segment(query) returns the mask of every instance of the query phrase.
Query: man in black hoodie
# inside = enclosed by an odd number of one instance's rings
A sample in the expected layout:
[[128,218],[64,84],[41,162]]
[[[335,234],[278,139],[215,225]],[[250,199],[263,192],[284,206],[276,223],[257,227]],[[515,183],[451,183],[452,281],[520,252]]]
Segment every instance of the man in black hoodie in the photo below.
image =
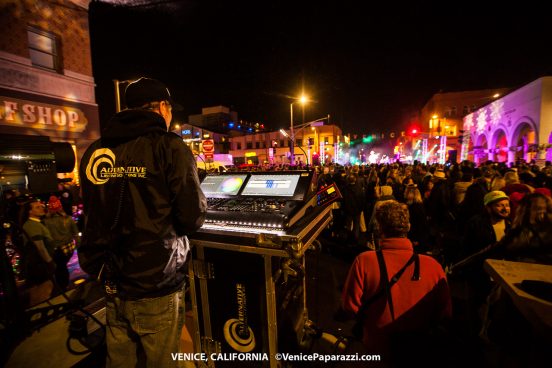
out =
[[82,159],[80,168],[82,183],[84,209],[87,217],[81,246],[78,250],[80,265],[86,272],[103,280],[106,292],[108,366],[130,366],[143,365],[159,367],[177,366],[170,353],[179,353],[179,339],[184,320],[183,312],[184,306],[183,294],[185,275],[184,265],[190,248],[187,237],[202,226],[206,210],[206,200],[200,188],[195,161],[192,152],[176,134],[166,132],[172,119],[173,102],[167,88],[159,81],[147,78],[141,78],[127,86],[125,93],[126,109],[114,115],[102,132],[102,138],[90,146]]

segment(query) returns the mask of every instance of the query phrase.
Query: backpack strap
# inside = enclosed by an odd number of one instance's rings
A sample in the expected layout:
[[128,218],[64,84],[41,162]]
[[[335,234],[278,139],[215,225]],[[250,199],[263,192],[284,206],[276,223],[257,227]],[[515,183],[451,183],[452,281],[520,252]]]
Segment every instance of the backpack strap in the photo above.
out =
[[[419,255],[416,253],[414,253],[401,269],[389,280],[385,262],[381,248],[376,251],[376,253],[380,270],[380,280],[383,284],[383,290],[382,290],[374,296],[379,297],[382,293],[382,291],[385,292],[387,299],[392,319],[393,320],[395,319],[394,314],[394,310],[392,297],[391,292],[391,288],[400,278],[408,266],[414,262],[415,263],[414,272],[411,280],[416,281],[420,280],[420,270]],[[372,301],[376,299],[371,298]]]

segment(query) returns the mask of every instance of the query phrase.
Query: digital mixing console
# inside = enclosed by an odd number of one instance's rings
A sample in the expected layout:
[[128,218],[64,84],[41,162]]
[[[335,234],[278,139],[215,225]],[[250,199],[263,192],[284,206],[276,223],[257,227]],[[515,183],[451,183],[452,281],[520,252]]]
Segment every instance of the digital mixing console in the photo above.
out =
[[315,205],[313,181],[313,172],[302,171],[294,172],[246,173],[228,173],[217,175],[209,175],[201,182],[201,187],[207,198],[208,206],[205,224],[200,231],[212,231],[219,230],[249,233],[263,233],[283,234],[303,216],[306,209]]

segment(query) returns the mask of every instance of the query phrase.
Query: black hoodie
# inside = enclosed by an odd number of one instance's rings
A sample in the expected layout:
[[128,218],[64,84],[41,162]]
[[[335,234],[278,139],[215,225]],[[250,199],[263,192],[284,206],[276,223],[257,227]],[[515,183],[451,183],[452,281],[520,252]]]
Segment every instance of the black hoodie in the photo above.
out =
[[102,138],[91,145],[81,160],[80,173],[86,219],[82,243],[78,250],[80,266],[89,274],[97,275],[105,262],[103,277],[115,283],[121,296],[129,298],[155,297],[168,294],[182,287],[185,275],[184,265],[189,249],[189,244],[186,236],[202,226],[206,209],[206,200],[200,188],[195,161],[192,153],[177,135],[167,132],[164,119],[158,114],[147,110],[125,110],[115,115],[102,132]]

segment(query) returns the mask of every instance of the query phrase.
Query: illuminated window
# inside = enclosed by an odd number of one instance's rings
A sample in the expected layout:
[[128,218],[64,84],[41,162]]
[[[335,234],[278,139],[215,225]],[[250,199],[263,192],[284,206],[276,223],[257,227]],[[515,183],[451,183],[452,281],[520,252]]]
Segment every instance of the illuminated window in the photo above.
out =
[[57,39],[53,33],[41,30],[33,27],[28,27],[28,42],[31,61],[33,65],[39,67],[59,72],[61,70],[60,59],[58,54]]

